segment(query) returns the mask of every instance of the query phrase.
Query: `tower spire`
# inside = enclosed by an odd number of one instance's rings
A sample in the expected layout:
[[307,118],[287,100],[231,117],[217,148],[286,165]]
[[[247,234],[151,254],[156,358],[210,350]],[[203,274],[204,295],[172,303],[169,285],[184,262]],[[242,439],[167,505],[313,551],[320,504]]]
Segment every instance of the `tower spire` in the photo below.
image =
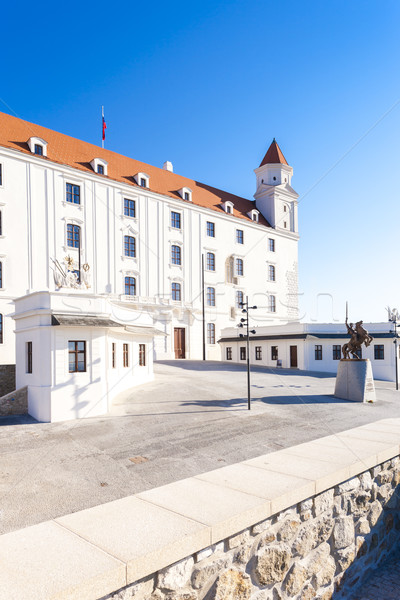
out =
[[274,138],[262,161],[259,167],[269,164],[281,164],[288,165],[288,164],[278,144]]

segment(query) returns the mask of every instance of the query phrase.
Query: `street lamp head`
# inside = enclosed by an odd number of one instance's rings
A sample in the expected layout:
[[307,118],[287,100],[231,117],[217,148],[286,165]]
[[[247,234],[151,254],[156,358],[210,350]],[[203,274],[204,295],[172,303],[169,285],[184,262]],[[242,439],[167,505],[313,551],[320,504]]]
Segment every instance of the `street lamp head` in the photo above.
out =
[[239,337],[242,338],[245,336],[243,334],[239,334]]
[[252,306],[254,307],[250,307],[253,309],[257,309],[257,306]]
[[246,309],[242,309],[242,313],[247,313],[247,310]]
[[245,318],[241,318],[241,323],[243,323],[247,320]]
[[238,326],[238,327],[242,328],[243,327],[243,323],[239,323]]
[[257,331],[253,330],[249,333],[254,334],[256,334],[256,332]]

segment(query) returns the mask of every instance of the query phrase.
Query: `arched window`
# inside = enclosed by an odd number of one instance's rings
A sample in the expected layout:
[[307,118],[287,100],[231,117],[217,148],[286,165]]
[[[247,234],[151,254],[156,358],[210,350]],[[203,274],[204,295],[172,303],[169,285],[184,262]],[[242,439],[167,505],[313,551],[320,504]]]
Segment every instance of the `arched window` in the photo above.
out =
[[136,239],[132,236],[124,236],[124,252],[125,256],[132,257],[136,257]]
[[177,245],[172,245],[171,250],[171,260],[172,264],[179,265],[181,265],[181,247]]
[[211,252],[207,252],[206,261],[206,267],[208,271],[215,271],[215,254]]
[[177,282],[173,282],[172,285],[171,292],[172,290],[172,300],[175,301],[180,301],[181,299],[181,284]]
[[268,267],[269,273],[269,280],[271,281],[275,281],[276,277],[275,265],[269,265],[269,269]]
[[215,306],[215,288],[211,287],[207,287],[207,306]]
[[125,279],[125,295],[131,295],[135,296],[136,294],[136,280],[135,278],[130,276],[126,276]]
[[79,248],[80,246],[80,226],[72,224],[67,224],[67,246],[75,248]]
[[239,258],[237,258],[236,261],[236,275],[239,276],[243,276],[244,272],[243,265],[243,259]]
[[225,279],[226,283],[233,283],[234,271],[234,260],[232,256],[231,256],[226,259],[225,266]]

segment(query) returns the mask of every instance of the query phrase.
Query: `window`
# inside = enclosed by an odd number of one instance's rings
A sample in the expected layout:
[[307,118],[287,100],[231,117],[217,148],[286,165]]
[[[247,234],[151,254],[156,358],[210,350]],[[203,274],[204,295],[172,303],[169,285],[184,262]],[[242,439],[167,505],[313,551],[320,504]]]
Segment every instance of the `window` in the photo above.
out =
[[275,252],[275,240],[270,238],[269,238],[268,242],[269,246],[269,251],[274,252]]
[[207,326],[207,343],[210,344],[215,344],[215,324],[213,323],[208,323]]
[[176,282],[173,282],[172,285],[172,300],[176,301],[180,301],[181,299],[181,284]]
[[228,214],[232,214],[232,209],[231,205],[227,205],[226,207],[226,211]]
[[246,360],[246,347],[240,347],[240,360]]
[[124,252],[125,256],[132,257],[136,257],[136,239],[132,236],[124,236]]
[[3,342],[3,316],[4,315],[0,314],[0,344],[4,343]]
[[131,295],[135,296],[136,294],[136,280],[135,278],[130,276],[126,276],[125,279],[125,295]]
[[232,360],[232,347],[227,347],[226,350],[226,360]]
[[34,147],[34,152],[36,155],[43,156],[43,146],[39,144],[35,144]]
[[0,211],[0,236],[3,235],[2,226],[2,211]]
[[66,186],[66,201],[75,204],[80,204],[80,186],[67,183]]
[[2,181],[2,164],[0,164],[0,186],[1,186],[3,182]]
[[276,298],[274,295],[270,295],[269,297],[268,304],[268,308],[269,312],[276,312]]
[[78,248],[80,247],[80,227],[76,225],[71,224],[67,224],[67,244],[69,247]]
[[124,215],[130,217],[136,217],[136,204],[134,200],[124,198]]
[[68,341],[69,363],[69,373],[80,372],[86,372],[86,341]]
[[141,177],[140,180],[140,186],[143,187],[147,187],[147,182],[145,178]]
[[211,237],[215,237],[215,223],[207,221],[207,236]]
[[125,368],[129,367],[129,356],[128,343],[123,343],[123,367]]
[[315,360],[322,360],[322,345],[315,345]]
[[270,281],[274,281],[276,280],[275,273],[275,266],[273,265],[269,265],[268,269],[269,279]]
[[146,366],[146,345],[144,344],[139,344],[139,366]]
[[287,207],[288,206],[284,205],[284,212],[287,212]]
[[181,265],[181,247],[177,245],[172,245],[171,250],[171,260],[172,264],[179,265]]
[[112,355],[112,368],[116,368],[116,343],[112,343],[111,351]]
[[340,360],[341,358],[341,346],[339,345],[333,345],[333,360]]
[[255,349],[255,359],[258,360],[262,360],[262,347],[260,346],[256,346]]
[[179,229],[181,228],[181,214],[177,212],[171,211],[171,227]]
[[27,343],[26,341],[26,371],[28,374],[32,374],[32,341],[28,341]]
[[244,235],[243,230],[236,229],[236,242],[239,244],[243,244],[244,242]]
[[184,192],[184,199],[188,201],[190,200],[190,193],[188,192]]
[[104,166],[100,164],[98,164],[97,167],[97,173],[100,174],[104,174]]
[[208,271],[215,271],[215,254],[210,252],[207,252],[206,259],[206,267]]
[[271,346],[271,360],[278,360],[278,346]]
[[244,272],[243,265],[243,259],[239,258],[237,258],[236,261],[236,275],[239,276],[243,276]]
[[215,306],[215,288],[211,287],[207,287],[207,291],[206,295],[207,301],[207,306]]
[[287,223],[288,222],[284,221],[284,228],[287,228]]
[[382,344],[380,345],[374,345],[374,359],[377,360],[384,360],[384,345]]
[[236,302],[235,304],[237,308],[242,308],[242,304],[244,299],[243,291],[239,290],[237,290],[236,293]]
[[4,263],[0,262],[0,289],[4,288],[3,287],[3,264]]

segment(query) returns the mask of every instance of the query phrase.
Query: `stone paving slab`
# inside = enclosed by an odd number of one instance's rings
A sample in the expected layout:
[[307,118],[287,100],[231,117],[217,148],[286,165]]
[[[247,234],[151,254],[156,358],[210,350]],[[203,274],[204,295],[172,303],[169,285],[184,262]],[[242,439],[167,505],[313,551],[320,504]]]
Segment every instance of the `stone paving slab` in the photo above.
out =
[[[337,445],[339,432],[383,419],[400,416],[400,395],[389,382],[376,381],[378,400],[375,404],[362,404],[338,400],[333,397],[335,377],[326,374],[252,367],[252,410],[247,410],[245,366],[218,362],[186,361],[172,361],[155,364],[156,378],[154,382],[136,388],[116,399],[110,416],[63,423],[41,424],[28,417],[0,417],[0,534],[141,492],[176,481],[323,437],[319,444]],[[341,441],[344,451],[344,465],[354,458],[354,447]],[[319,458],[321,447],[312,450],[311,458]],[[391,431],[397,434],[398,428],[391,424]]]

